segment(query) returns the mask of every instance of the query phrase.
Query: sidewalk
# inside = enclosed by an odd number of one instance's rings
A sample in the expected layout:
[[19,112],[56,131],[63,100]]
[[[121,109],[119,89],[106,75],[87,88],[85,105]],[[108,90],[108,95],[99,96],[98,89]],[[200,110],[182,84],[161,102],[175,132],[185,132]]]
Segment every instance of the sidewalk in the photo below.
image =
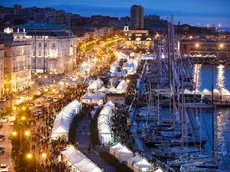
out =
[[[86,151],[91,143],[90,140],[90,120],[88,119],[84,119],[80,121],[76,130],[76,139],[78,142],[79,143],[77,147],[82,153]],[[96,148],[95,150],[87,155],[91,161],[92,160],[97,166],[98,164],[98,167],[102,168],[107,172],[116,172],[115,168],[112,166],[108,164],[100,158],[99,153],[101,151],[109,151],[109,148]]]

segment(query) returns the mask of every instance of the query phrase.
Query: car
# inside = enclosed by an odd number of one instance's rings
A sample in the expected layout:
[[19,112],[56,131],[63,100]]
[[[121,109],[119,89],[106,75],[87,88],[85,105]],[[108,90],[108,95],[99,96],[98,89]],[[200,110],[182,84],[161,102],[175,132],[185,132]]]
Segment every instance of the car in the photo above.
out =
[[5,148],[4,147],[0,147],[0,155],[4,154],[5,150]]
[[4,97],[2,98],[0,98],[0,102],[2,102],[6,101],[6,98]]
[[36,103],[30,102],[29,105],[31,107],[33,107],[35,104]]
[[4,141],[5,140],[5,136],[4,135],[0,135],[0,141]]
[[57,96],[56,98],[55,96],[53,99],[54,102],[57,102],[58,100]]
[[9,125],[12,126],[14,126],[14,121],[11,121]]
[[48,97],[47,100],[48,101],[52,101],[54,99],[52,97]]
[[0,167],[0,172],[8,172],[8,164],[1,164]]
[[35,106],[39,107],[43,105],[40,103],[42,102],[38,101],[36,103],[35,101]]
[[1,117],[1,122],[3,123],[7,123],[8,122],[8,118],[7,117],[3,117],[2,119]]

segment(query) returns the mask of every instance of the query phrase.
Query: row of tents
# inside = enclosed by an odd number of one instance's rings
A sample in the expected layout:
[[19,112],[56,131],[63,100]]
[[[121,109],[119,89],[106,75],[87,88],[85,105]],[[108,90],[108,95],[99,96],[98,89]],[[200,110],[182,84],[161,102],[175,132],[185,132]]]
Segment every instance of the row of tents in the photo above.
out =
[[66,140],[68,139],[68,135],[70,127],[71,124],[74,117],[80,112],[82,108],[82,104],[80,103],[76,100],[74,100],[62,109],[56,117],[54,122],[51,135],[51,139],[65,138]]
[[110,123],[110,119],[112,115],[113,111],[113,110],[115,107],[114,103],[113,103],[110,101],[106,103],[100,113],[98,118],[98,122],[97,126],[98,128],[98,133],[100,141],[103,144],[111,144],[113,141],[112,133]]
[[110,147],[110,154],[117,158],[120,162],[126,162],[128,167],[134,171],[135,172],[145,172],[150,171],[159,172],[163,172],[160,168],[156,169],[155,170],[153,165],[146,159],[137,153],[138,154],[135,154],[125,146],[120,143],[118,143]]
[[88,158],[77,149],[73,146],[71,145],[69,146],[68,146],[66,150],[62,151],[61,153],[63,156],[63,160],[68,162],[69,167],[71,167],[71,172],[102,172],[102,169],[101,169]]

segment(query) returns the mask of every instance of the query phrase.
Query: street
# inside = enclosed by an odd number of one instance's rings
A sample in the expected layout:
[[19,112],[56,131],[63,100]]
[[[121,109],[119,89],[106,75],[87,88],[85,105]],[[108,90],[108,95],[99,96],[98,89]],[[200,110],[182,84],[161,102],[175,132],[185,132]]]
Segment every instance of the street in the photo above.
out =
[[8,164],[10,166],[9,162],[10,162],[11,147],[10,140],[9,141],[8,137],[10,134],[12,130],[12,126],[9,125],[10,122],[8,121],[7,123],[3,123],[2,122],[3,126],[4,127],[0,128],[0,135],[5,135],[5,139],[4,141],[0,141],[0,146],[5,148],[5,153],[2,155],[0,155],[0,164]]

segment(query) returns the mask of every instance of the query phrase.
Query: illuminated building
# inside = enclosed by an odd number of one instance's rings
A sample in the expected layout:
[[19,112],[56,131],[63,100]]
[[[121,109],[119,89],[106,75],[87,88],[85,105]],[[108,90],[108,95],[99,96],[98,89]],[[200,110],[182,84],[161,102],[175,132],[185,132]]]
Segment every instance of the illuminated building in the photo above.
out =
[[153,41],[150,35],[149,36],[149,31],[147,30],[129,30],[129,27],[127,26],[125,26],[123,31],[123,35],[125,39],[126,37],[126,43],[132,45],[134,45],[138,47],[151,47],[153,45]]
[[27,32],[26,36],[26,40],[32,45],[32,60],[31,62],[33,71],[39,73],[43,73],[43,72],[47,73],[60,74],[69,71],[73,70],[76,64],[76,36],[71,33],[63,27],[63,29],[60,25],[50,24],[39,24],[37,23],[33,25],[24,25],[19,28],[25,27]]
[[4,93],[4,45],[3,40],[0,40],[0,97],[2,97]]
[[[25,36],[26,34],[24,29],[23,32],[19,33],[20,32],[14,32],[12,28],[7,28],[5,29],[4,30],[4,45],[5,43],[4,50],[4,85],[5,93],[8,94],[14,92],[22,91],[24,89],[30,86],[31,78],[31,45],[27,42],[25,40]],[[19,38],[20,36],[21,40]]]
[[205,58],[206,57],[212,57],[212,56],[220,60],[230,60],[230,35],[192,35],[194,36],[183,37],[181,38],[180,43],[180,50],[183,54],[187,54],[191,55],[196,56],[201,59]]

